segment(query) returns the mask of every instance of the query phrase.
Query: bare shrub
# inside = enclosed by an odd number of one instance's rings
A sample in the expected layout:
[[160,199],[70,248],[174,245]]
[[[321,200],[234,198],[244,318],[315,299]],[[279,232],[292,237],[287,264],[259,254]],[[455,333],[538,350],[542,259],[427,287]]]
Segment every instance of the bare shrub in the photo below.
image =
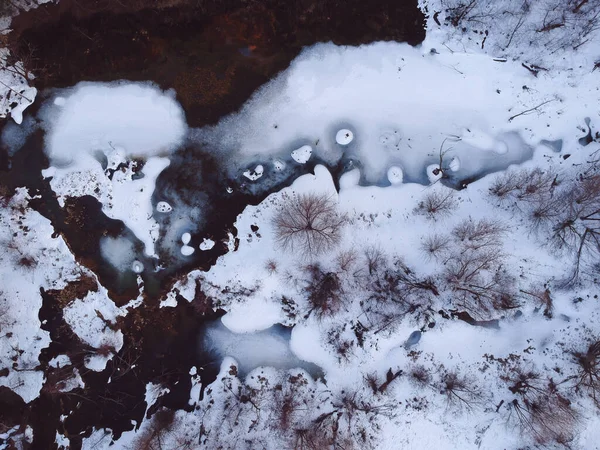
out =
[[302,416],[306,415],[310,398],[298,395],[300,391],[310,391],[308,380],[301,374],[296,375],[288,375],[284,381],[274,386],[272,408],[275,415],[275,421],[272,422],[272,426],[276,429],[283,430],[288,432],[302,420]]
[[529,170],[510,170],[496,177],[489,190],[490,194],[500,200],[505,202],[509,201],[518,202],[536,202],[543,198],[550,197],[558,184],[558,175],[551,171],[536,168]]
[[296,197],[290,198],[276,214],[273,219],[276,240],[285,251],[296,252],[305,258],[313,257],[328,252],[337,246],[341,239],[341,231],[346,221],[346,217],[338,212],[336,204],[332,198],[322,194],[303,194]]
[[364,255],[367,268],[369,275],[372,275],[378,271],[383,265],[387,264],[387,260],[386,256],[382,250],[378,247],[372,246],[368,246],[364,251]]
[[[535,51],[536,59],[547,61],[544,57],[553,55],[559,51],[573,51],[593,39],[595,33],[600,27],[600,0],[541,0],[534,2],[498,2],[491,0],[442,0],[441,3],[445,17],[443,24],[453,26],[470,38],[476,32],[486,31],[485,38],[481,37],[480,48],[490,48],[494,54],[516,56],[522,54],[522,47],[517,47],[516,43],[522,42]],[[504,26],[499,32],[497,22],[501,16]],[[534,74],[542,68],[532,70]]]
[[368,326],[375,334],[385,331],[392,331],[394,326],[408,314],[413,314],[426,309],[431,301],[431,297],[440,295],[432,279],[418,277],[414,272],[399,259],[396,259],[391,267],[387,266],[382,267],[372,273],[366,281],[366,300],[361,301],[361,306],[368,320]]
[[441,254],[448,249],[449,245],[448,237],[438,234],[432,234],[427,236],[422,240],[421,245],[421,250],[422,252],[428,260],[437,259],[441,257]]
[[473,381],[465,376],[461,376],[457,371],[447,371],[442,374],[439,386],[441,394],[445,395],[447,404],[449,407],[453,407],[457,409],[465,408],[470,410],[478,403],[481,396],[481,393],[475,385]]
[[486,219],[475,221],[471,219],[467,219],[456,226],[451,233],[448,246],[441,251],[438,260],[444,265],[444,276],[445,286],[451,290],[453,299],[456,305],[479,319],[488,320],[495,310],[513,308],[517,306],[515,299],[514,278],[504,267],[505,256],[502,246],[502,238],[506,228],[503,224],[497,221]]
[[408,376],[410,382],[420,387],[424,387],[429,385],[431,381],[432,377],[430,373],[425,366],[421,365],[415,365],[409,369]]
[[577,373],[575,377],[576,382],[575,387],[578,392],[584,391],[588,393],[596,405],[600,408],[600,341],[596,341],[589,346],[586,352],[572,352],[574,361],[577,365]]
[[477,221],[470,220],[466,220],[460,223],[453,229],[452,233],[456,238],[460,240],[464,248],[476,250],[487,247],[496,247],[501,245],[501,237],[506,232],[506,228],[501,222],[488,219],[482,219]]
[[355,340],[350,338],[344,333],[346,330],[346,324],[342,327],[337,326],[327,332],[327,337],[326,342],[334,351],[340,364],[342,363],[349,362],[351,358],[354,354]]
[[136,438],[133,448],[137,450],[164,450],[164,442],[171,431],[173,427],[175,416],[175,412],[164,408],[156,412],[152,417],[150,426]]
[[352,271],[356,266],[358,262],[358,255],[356,251],[352,250],[346,250],[339,253],[336,259],[336,262],[338,266],[340,271],[348,273]]
[[442,189],[432,189],[428,191],[415,209],[413,213],[422,215],[431,220],[437,220],[451,215],[458,205],[454,191],[448,188]]
[[539,302],[540,306],[543,307],[543,312],[544,316],[550,319],[553,315],[554,306],[550,291],[545,285],[544,288],[531,289],[527,291],[521,289],[521,292],[528,295],[532,297]]
[[509,419],[516,421],[520,427],[521,431],[532,436],[539,444],[546,444],[553,441],[559,443],[565,443],[571,440],[573,430],[577,417],[575,413],[572,409],[569,401],[563,397],[558,398],[551,396],[537,395],[534,400],[526,399],[521,400],[515,399],[508,403],[509,413]]
[[573,257],[574,261],[572,274],[566,282],[577,281],[582,266],[588,263],[592,264],[598,261],[600,254],[600,175],[595,175],[575,182],[570,186],[566,187],[562,195],[562,204],[561,214],[553,221],[550,245],[559,251],[565,251]]
[[271,275],[277,272],[277,263],[275,260],[271,259],[270,259],[265,262],[265,268],[270,275]]
[[366,395],[361,391],[348,391],[344,390],[336,394],[331,401],[331,410],[320,415],[313,423],[312,432],[321,436],[322,441],[328,444],[320,448],[376,449],[377,436],[362,424],[369,423],[371,429],[377,430],[377,419],[381,417],[393,417],[393,404],[378,404],[374,403],[372,395]]
[[305,266],[304,271],[307,277],[304,281],[304,285],[302,289],[309,305],[309,309],[305,316],[307,317],[313,314],[320,319],[327,316],[331,316],[338,312],[342,307],[345,301],[344,294],[340,280],[337,274],[333,272],[326,272],[317,264]]

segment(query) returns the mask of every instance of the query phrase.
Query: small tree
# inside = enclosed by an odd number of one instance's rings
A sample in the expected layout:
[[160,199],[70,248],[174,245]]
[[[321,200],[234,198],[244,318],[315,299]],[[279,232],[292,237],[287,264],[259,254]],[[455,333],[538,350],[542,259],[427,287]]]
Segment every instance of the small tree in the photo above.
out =
[[337,246],[341,239],[341,231],[346,221],[346,217],[338,212],[336,204],[332,198],[323,194],[316,194],[303,194],[289,199],[275,215],[273,219],[276,240],[283,249],[288,251],[297,252],[304,258],[310,258],[328,252]]
[[481,320],[489,319],[494,310],[516,308],[514,289],[514,278],[504,267],[505,256],[502,245],[502,238],[507,228],[498,221],[486,219],[477,220],[467,219],[457,225],[450,234],[444,237],[438,236],[429,237],[422,243],[422,249],[426,255],[442,264],[443,268],[443,282],[440,286],[451,292],[453,303]]

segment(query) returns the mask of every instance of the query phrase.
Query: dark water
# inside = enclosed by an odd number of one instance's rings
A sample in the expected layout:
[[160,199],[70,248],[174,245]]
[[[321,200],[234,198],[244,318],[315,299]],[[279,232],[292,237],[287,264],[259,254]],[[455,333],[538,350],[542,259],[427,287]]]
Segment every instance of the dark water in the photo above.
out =
[[238,364],[238,372],[242,378],[256,368],[266,366],[283,370],[287,370],[299,368],[304,370],[314,378],[321,378],[324,374],[323,370],[315,364],[300,359],[294,355],[290,348],[290,343],[292,328],[277,324],[261,331],[246,333],[235,333],[229,330],[222,324],[221,320],[217,319],[203,324],[200,330],[198,339],[200,356],[202,360],[211,361],[205,370],[210,371],[217,371],[224,357],[229,356],[235,359]]

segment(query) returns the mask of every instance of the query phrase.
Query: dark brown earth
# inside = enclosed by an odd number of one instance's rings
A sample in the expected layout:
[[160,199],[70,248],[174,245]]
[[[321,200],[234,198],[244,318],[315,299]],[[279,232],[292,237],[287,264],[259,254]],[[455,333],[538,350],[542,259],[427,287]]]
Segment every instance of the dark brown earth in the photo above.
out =
[[[215,122],[224,115],[238,109],[254,90],[287,66],[305,45],[330,41],[342,45],[357,45],[378,40],[394,40],[417,44],[424,40],[424,16],[416,6],[416,0],[312,0],[286,1],[274,0],[252,1],[234,0],[212,1],[190,0],[153,1],[85,0],[63,0],[57,5],[46,5],[14,18],[10,45],[18,55],[29,56],[37,76],[36,85],[40,88],[70,86],[80,81],[143,80],[153,80],[164,88],[174,88],[186,112],[190,127]],[[163,8],[140,9],[141,5],[155,4]]]
[[[224,115],[237,110],[255,90],[287,66],[304,46],[326,41],[353,46],[379,40],[394,40],[417,44],[424,38],[423,17],[414,0],[316,0],[296,1],[254,0],[61,0],[59,4],[48,4],[14,18],[9,44],[16,55],[27,61],[37,77],[35,82],[38,89],[66,87],[81,81],[150,80],[165,88],[174,88],[186,114],[189,126],[200,126],[216,122]],[[124,332],[124,346],[100,374],[84,368],[85,355],[96,353],[115,353],[111,348],[93,349],[81,342],[63,319],[62,308],[70,301],[98,288],[94,280],[83,279],[60,291],[42,292],[43,305],[38,315],[52,339],[50,346],[41,353],[39,369],[45,372],[46,380],[39,398],[27,405],[8,391],[0,389],[0,422],[7,426],[30,424],[34,430],[33,449],[53,449],[56,430],[70,438],[72,450],[81,448],[82,438],[96,428],[110,427],[116,435],[132,428],[131,420],[140,421],[145,410],[144,393],[147,382],[163,383],[172,390],[159,401],[160,405],[173,409],[186,409],[190,385],[189,371],[192,366],[207,363],[199,359],[196,340],[200,323],[215,316],[208,299],[197,288],[197,297],[191,304],[181,298],[176,308],[159,308],[157,295],[147,296],[142,306],[133,310],[116,325]],[[64,238],[78,261],[94,271],[104,286],[114,275],[98,257],[99,236],[127,232],[123,224],[103,216],[98,203],[90,197],[69,200],[65,208],[60,208],[40,170],[49,164],[42,151],[42,134],[36,132],[10,162],[5,149],[0,148],[0,191],[7,195],[18,186],[27,186],[33,194],[42,196],[30,205],[51,221],[57,234]],[[215,232],[230,227],[248,199],[241,197],[230,202],[215,227]],[[60,392],[60,384],[75,368],[80,371],[86,387],[66,393]],[[137,286],[125,285],[122,291],[111,289],[111,298],[119,305],[137,296]],[[73,365],[60,370],[48,367],[48,361],[59,354],[69,354]],[[218,257],[218,248],[208,262]],[[60,415],[69,415],[63,424]],[[37,104],[27,111],[34,113]]]

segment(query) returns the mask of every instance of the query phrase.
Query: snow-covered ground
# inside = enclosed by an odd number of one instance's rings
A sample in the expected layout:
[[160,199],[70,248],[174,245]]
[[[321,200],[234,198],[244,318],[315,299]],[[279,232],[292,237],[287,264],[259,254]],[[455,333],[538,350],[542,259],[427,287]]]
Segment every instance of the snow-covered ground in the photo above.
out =
[[65,97],[56,97],[52,105],[47,105],[43,111],[44,125],[50,131],[46,149],[52,164],[43,174],[52,178],[50,182],[62,205],[66,196],[94,195],[102,204],[104,213],[111,218],[122,220],[145,245],[147,256],[155,256],[154,243],[158,237],[158,223],[152,218],[153,211],[151,200],[156,180],[162,170],[170,164],[166,156],[178,146],[184,138],[187,129],[182,109],[171,95],[146,84],[121,84],[99,85],[83,83],[77,86]]
[[3,250],[0,254],[0,261],[2,268],[0,272],[0,359],[3,367],[10,368],[6,377],[0,377],[0,385],[9,387],[27,402],[31,401],[38,396],[44,380],[43,372],[38,370],[40,350],[48,346],[50,341],[48,333],[40,328],[40,322],[38,316],[42,303],[40,288],[49,289],[62,289],[68,282],[78,279],[83,272],[72,256],[62,237],[52,238],[54,231],[49,221],[28,207],[29,195],[25,189],[19,189],[12,199],[0,209],[0,242]]
[[[191,412],[161,410],[116,441],[116,448],[141,448],[155,441],[168,448],[387,448],[494,449],[548,447],[588,450],[600,447],[599,408],[600,380],[600,327],[598,306],[600,179],[600,71],[592,70],[600,56],[598,31],[571,24],[588,3],[572,4],[561,25],[546,0],[527,9],[503,2],[473,2],[460,20],[486,25],[478,33],[452,25],[462,2],[429,0],[421,5],[429,11],[426,39],[419,48],[392,42],[350,47],[320,44],[305,50],[286,71],[258,91],[239,112],[210,127],[194,131],[189,138],[219,148],[233,175],[251,186],[268,186],[287,165],[317,161],[333,165],[342,159],[354,165],[337,183],[323,164],[255,206],[247,206],[235,223],[239,240],[208,272],[192,271],[162,300],[161,307],[177,307],[176,295],[193,302],[199,289],[227,314],[208,331],[203,342],[223,358],[220,374],[199,399],[199,368],[192,369]],[[187,134],[183,113],[171,95],[144,84],[82,85],[42,109],[51,166],[44,174],[61,201],[72,195],[95,195],[108,216],[120,219],[144,242],[150,256],[159,230],[150,201],[156,179]],[[60,238],[50,240],[51,226],[26,207],[27,194],[21,190],[2,211],[3,237],[7,243],[25,220],[31,245],[9,246],[5,257],[8,313],[11,344],[2,356],[3,362],[28,341],[21,363],[32,367],[49,337],[35,325],[40,304],[39,287],[60,288],[80,271]],[[128,307],[115,308],[102,286],[66,307],[65,320],[85,344],[118,351],[123,342],[122,331],[111,328]],[[44,383],[39,372],[12,371],[1,381],[30,402]],[[105,238],[101,249],[123,270],[133,270],[132,252],[126,243]],[[25,250],[38,254],[54,241],[58,266],[17,267]],[[110,448],[112,431],[100,429],[84,440],[84,448]],[[147,411],[169,387],[149,383],[146,392]],[[298,359],[319,366],[323,375],[316,380],[300,368],[289,369]],[[285,227],[298,226],[311,208],[322,208],[295,236],[284,235]],[[277,324],[293,327],[289,342],[265,330]],[[178,251],[192,253],[191,235],[178,229]],[[23,298],[21,280],[32,278],[23,308],[13,311],[12,299]],[[107,360],[89,360],[88,369],[103,370]],[[156,213],[169,214],[172,206],[159,203]],[[199,250],[209,250],[216,243],[205,238]],[[588,33],[579,41],[565,31]]]

